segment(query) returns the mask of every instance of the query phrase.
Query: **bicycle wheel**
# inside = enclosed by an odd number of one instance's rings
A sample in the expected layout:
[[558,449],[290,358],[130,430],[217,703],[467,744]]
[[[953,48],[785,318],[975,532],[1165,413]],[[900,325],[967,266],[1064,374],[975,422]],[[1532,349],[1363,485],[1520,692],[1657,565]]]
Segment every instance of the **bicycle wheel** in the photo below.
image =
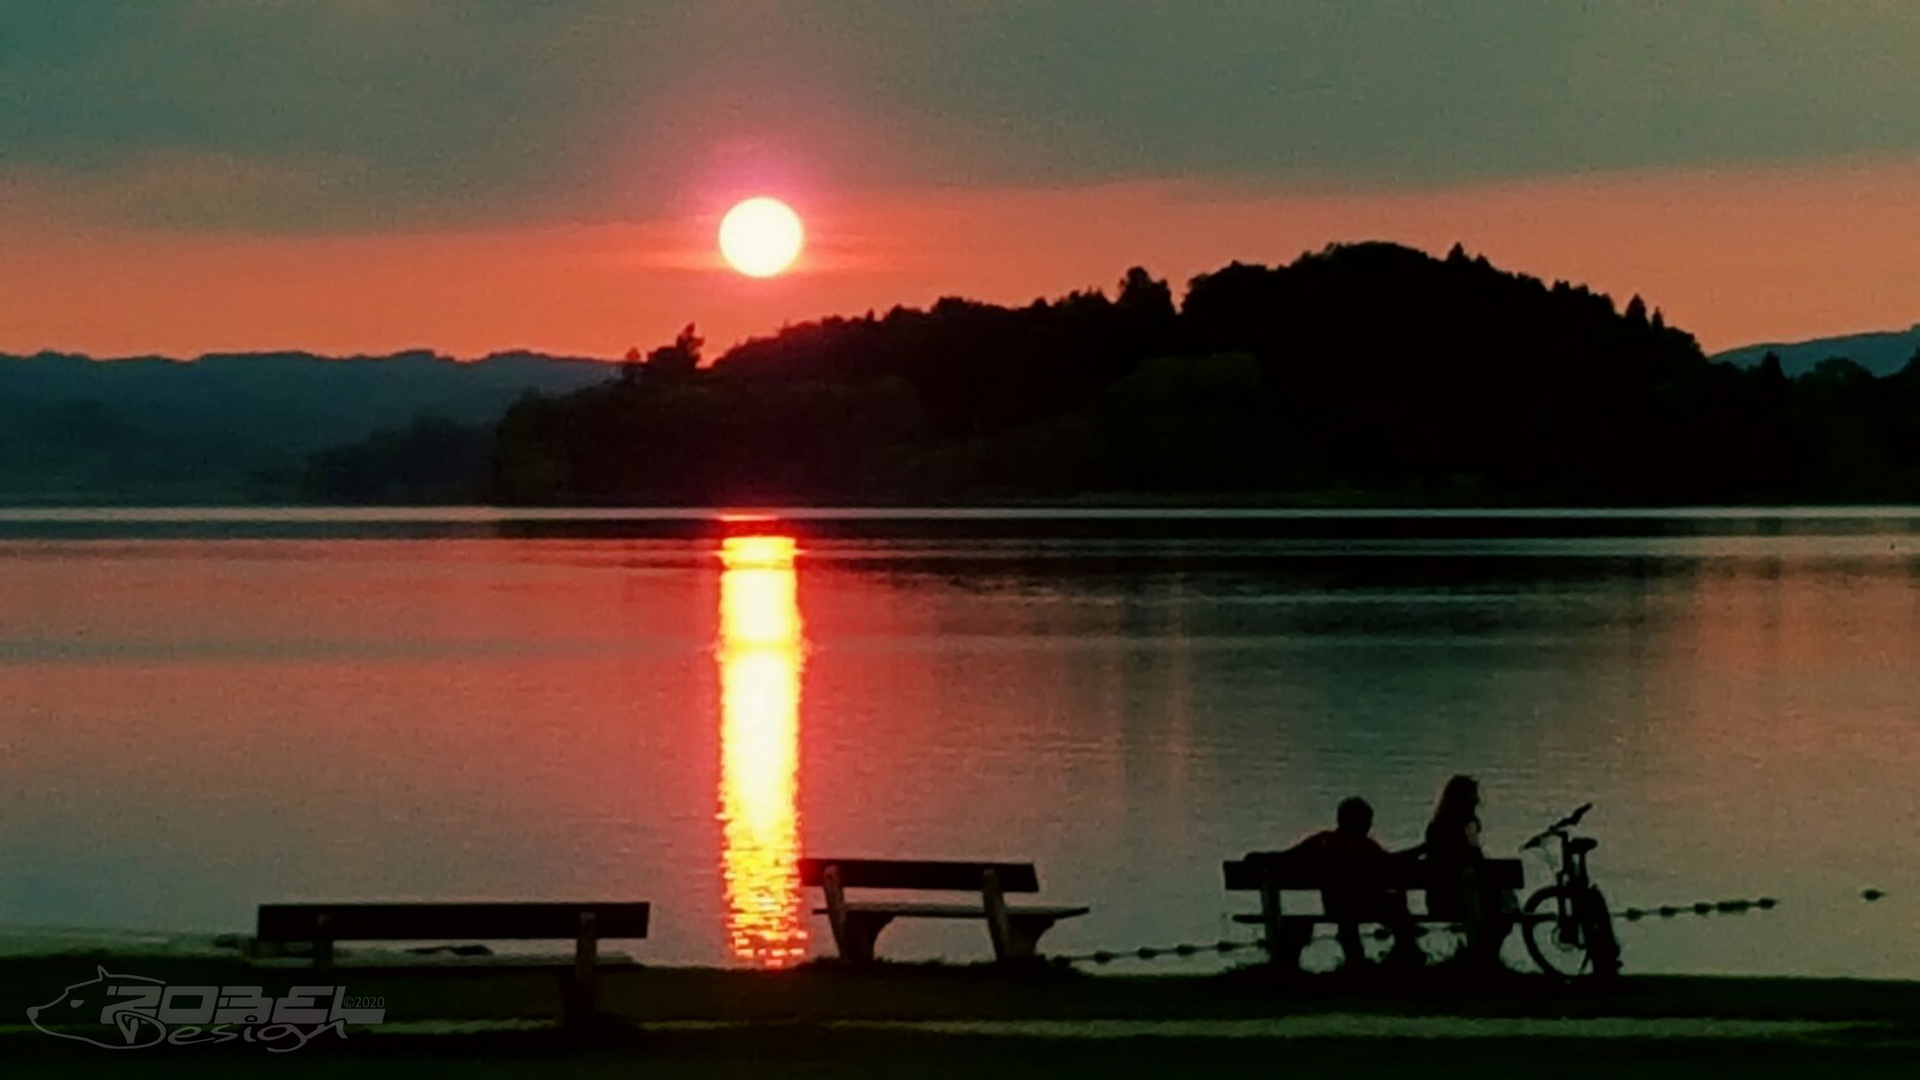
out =
[[1598,887],[1590,887],[1585,891],[1584,902],[1576,908],[1585,927],[1592,974],[1604,978],[1617,975],[1621,968],[1621,951],[1609,908]]
[[1528,952],[1543,972],[1564,978],[1575,978],[1595,970],[1593,950],[1597,936],[1587,928],[1586,907],[1573,890],[1557,885],[1540,889],[1527,900],[1522,917],[1525,944]]

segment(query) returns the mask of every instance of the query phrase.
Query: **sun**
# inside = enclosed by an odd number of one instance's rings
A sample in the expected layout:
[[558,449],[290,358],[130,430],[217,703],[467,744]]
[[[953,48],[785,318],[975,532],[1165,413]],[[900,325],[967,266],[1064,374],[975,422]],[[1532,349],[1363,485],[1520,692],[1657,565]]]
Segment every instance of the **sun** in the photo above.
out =
[[801,252],[806,237],[800,217],[788,206],[776,198],[761,196],[742,201],[730,209],[721,222],[718,238],[721,253],[733,268],[743,274],[758,278],[772,277],[788,269]]

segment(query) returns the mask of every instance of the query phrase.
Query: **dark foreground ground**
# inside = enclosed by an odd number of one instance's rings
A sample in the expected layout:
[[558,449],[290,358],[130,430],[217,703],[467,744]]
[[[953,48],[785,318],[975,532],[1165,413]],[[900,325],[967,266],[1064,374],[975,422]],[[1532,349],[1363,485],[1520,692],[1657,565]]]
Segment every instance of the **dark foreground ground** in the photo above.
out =
[[[241,962],[73,956],[0,961],[0,1076],[353,1076],[361,1080],[439,1076],[903,1077],[1176,1076],[1285,1071],[1289,1076],[1499,1076],[1531,1071],[1566,1077],[1768,1076],[1920,1076],[1920,984],[1837,980],[1629,977],[1608,990],[1560,986],[1529,975],[1476,980],[1441,971],[1408,976],[1272,978],[1251,969],[1214,976],[1087,976],[1042,969],[1011,975],[980,968],[901,966],[856,973],[825,964],[783,973],[625,967],[602,972],[600,1003],[608,1022],[585,1034],[556,1030],[559,979],[553,971],[484,966],[422,969],[251,967]],[[111,1050],[49,1036],[27,1024],[25,1010],[94,975],[96,965],[177,985],[264,986],[269,995],[312,982],[335,982],[385,1002],[388,1021],[279,1053],[248,1044]]]
[[1528,1074],[1573,1078],[1753,1077],[1763,1080],[1830,1076],[1912,1078],[1920,1067],[1920,1052],[1913,1045],[1829,1044],[1791,1041],[1487,1039],[1189,1039],[1157,1037],[1099,1040],[978,1037],[837,1031],[806,1027],[767,1026],[726,1032],[641,1034],[593,1046],[563,1045],[551,1037],[448,1036],[368,1038],[281,1055],[247,1052],[49,1053],[43,1048],[0,1043],[7,1076],[183,1077],[187,1076],[284,1077],[354,1076],[358,1080],[444,1076],[576,1078],[889,1077],[964,1078],[1225,1076],[1487,1078]]

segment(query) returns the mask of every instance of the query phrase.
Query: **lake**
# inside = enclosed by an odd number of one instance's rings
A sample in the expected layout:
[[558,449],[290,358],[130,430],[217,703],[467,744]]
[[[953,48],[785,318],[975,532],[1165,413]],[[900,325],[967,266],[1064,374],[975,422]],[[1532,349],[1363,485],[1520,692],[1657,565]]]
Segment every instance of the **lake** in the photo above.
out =
[[[650,899],[655,936],[629,950],[643,962],[779,966],[832,947],[793,875],[797,854],[1034,860],[1048,901],[1091,903],[1093,914],[1057,926],[1042,947],[1067,953],[1252,937],[1228,917],[1255,904],[1221,889],[1220,861],[1325,827],[1342,796],[1365,795],[1390,847],[1416,843],[1441,783],[1456,771],[1480,778],[1488,849],[1503,855],[1568,809],[1592,800],[1593,871],[1616,908],[1773,896],[1774,911],[1621,923],[1628,971],[1920,976],[1920,510],[1426,513],[827,512],[722,518],[708,512],[0,511],[0,924],[246,931],[258,902],[306,899]],[[886,931],[883,955],[974,959],[988,954],[980,925],[919,922]],[[1198,960],[1115,963],[1114,971],[1204,970]],[[1308,963],[1331,964],[1338,949],[1318,942]]]

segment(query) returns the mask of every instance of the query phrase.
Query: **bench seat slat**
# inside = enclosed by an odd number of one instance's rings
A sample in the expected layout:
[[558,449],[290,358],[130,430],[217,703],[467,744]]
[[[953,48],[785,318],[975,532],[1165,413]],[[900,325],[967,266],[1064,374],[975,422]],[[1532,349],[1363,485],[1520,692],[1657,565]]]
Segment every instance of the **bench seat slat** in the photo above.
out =
[[[1437,879],[1433,864],[1401,858],[1338,859],[1320,855],[1272,854],[1223,863],[1225,886],[1228,891],[1248,891],[1260,889],[1263,877],[1270,874],[1277,888],[1290,891],[1312,891],[1329,888],[1425,889]],[[1524,866],[1520,859],[1486,859],[1477,866],[1491,888],[1519,890],[1524,884]]]
[[1031,893],[1039,891],[1037,873],[1032,863],[1000,863],[915,860],[849,859],[807,857],[799,860],[798,871],[801,886],[817,887],[823,884],[823,872],[828,865],[838,868],[842,888],[860,888],[978,892],[981,888],[985,870],[995,870],[1002,891],[1008,893]]
[[[984,905],[950,904],[906,902],[848,902],[843,909],[850,914],[885,915],[900,917],[981,919],[987,917]],[[1006,910],[1011,917],[1043,917],[1061,919],[1087,914],[1092,909],[1084,906],[1009,906]],[[814,914],[828,914],[828,908],[814,909]]]
[[640,939],[648,936],[650,904],[646,902],[574,903],[506,902],[502,903],[368,903],[262,904],[258,910],[256,937],[263,942],[439,940],[455,939],[498,940],[568,939],[578,936],[582,912],[595,915],[593,934],[600,939]]
[[[857,963],[873,962],[876,937],[898,918],[921,918],[979,920],[986,924],[997,961],[1006,962],[1035,957],[1038,940],[1056,921],[1089,913],[1089,906],[1009,906],[1005,900],[1008,893],[1038,893],[1038,876],[1033,863],[837,858],[815,856],[799,859],[798,876],[802,885],[822,889],[826,904],[813,913],[827,915],[841,958]],[[939,903],[889,899],[849,901],[846,894],[852,889],[973,893],[978,902]]]

